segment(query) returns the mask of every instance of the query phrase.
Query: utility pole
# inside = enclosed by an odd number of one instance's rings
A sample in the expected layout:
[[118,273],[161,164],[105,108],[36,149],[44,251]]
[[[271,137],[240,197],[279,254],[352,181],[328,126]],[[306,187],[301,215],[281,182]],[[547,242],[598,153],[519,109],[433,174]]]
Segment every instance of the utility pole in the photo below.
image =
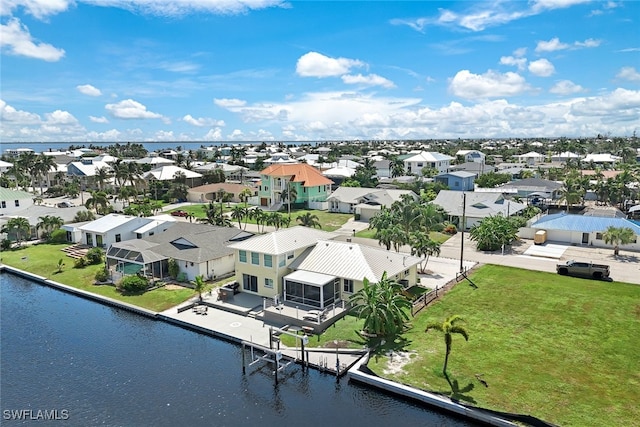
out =
[[464,237],[465,227],[466,217],[465,219],[466,213],[466,194],[467,193],[463,192],[463,199],[461,229],[461,234],[460,257],[460,273],[464,272],[463,260],[464,246]]

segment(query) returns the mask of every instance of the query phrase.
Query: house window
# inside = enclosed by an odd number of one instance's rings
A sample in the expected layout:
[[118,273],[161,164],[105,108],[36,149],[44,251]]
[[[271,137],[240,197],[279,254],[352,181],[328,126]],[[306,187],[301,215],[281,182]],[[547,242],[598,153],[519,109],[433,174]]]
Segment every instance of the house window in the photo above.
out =
[[288,252],[287,255],[287,259],[293,259],[294,257],[294,252]]
[[278,266],[280,267],[284,267],[286,264],[286,257],[285,255],[281,255],[280,257],[279,255],[279,262]]
[[421,168],[422,166],[423,168],[423,163],[417,163],[417,167]]
[[460,186],[460,182],[459,181],[455,181],[454,185],[455,187],[459,187]]
[[596,233],[596,240],[602,240],[602,233],[598,233],[600,232]]
[[269,288],[272,289],[273,287],[273,279],[269,278],[265,278],[265,280],[264,284],[265,288]]
[[[121,242],[121,234],[116,234],[115,237],[115,241],[117,242]],[[151,233],[150,234],[151,236]]]
[[252,275],[243,274],[243,289],[249,291],[253,292],[257,292],[258,288],[257,283],[257,277]]
[[136,233],[136,239],[140,239],[142,238],[142,234],[140,233]]
[[410,271],[409,269],[408,269],[404,271],[404,276],[408,276]]
[[353,293],[354,285],[354,284],[353,280],[349,279],[343,279],[343,288],[344,292],[351,293]]
[[19,200],[15,200],[14,203],[15,203],[15,207],[19,207],[20,205]]
[[4,208],[6,208],[6,201],[2,201],[1,203],[1,207]]
[[149,231],[149,236],[153,236],[155,234],[152,230],[150,233]]
[[259,265],[259,256],[260,254],[255,252],[251,252],[251,263],[254,265]]
[[240,250],[239,253],[239,261],[243,263],[246,263],[247,261],[247,255],[246,251],[242,250]]
[[272,255],[264,254],[264,266],[267,267],[272,267]]

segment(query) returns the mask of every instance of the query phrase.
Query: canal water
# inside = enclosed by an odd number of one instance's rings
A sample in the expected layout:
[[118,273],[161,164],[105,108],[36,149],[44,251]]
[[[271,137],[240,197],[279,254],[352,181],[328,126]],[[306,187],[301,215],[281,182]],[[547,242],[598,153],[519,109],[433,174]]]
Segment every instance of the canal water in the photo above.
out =
[[[474,423],[437,412],[415,403],[405,400],[313,370],[303,371],[298,365],[288,367],[275,386],[270,368],[250,368],[242,375],[241,348],[237,345],[87,300],[6,273],[0,275],[1,322],[0,385],[1,425],[142,426],[403,426],[470,426]],[[48,411],[64,421],[16,421],[16,411],[26,418],[38,418],[38,411]]]

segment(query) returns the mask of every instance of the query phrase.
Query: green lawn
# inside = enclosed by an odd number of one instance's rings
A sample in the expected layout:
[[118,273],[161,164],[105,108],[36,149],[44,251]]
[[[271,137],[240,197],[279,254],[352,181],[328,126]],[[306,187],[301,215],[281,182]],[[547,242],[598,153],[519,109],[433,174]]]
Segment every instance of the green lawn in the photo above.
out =
[[[558,276],[554,274],[489,265],[481,268],[471,277],[478,289],[461,282],[440,301],[424,311],[413,320],[413,328],[402,337],[405,350],[412,352],[412,362],[404,366],[402,373],[388,375],[384,373],[389,359],[385,356],[373,357],[368,366],[380,375],[424,389],[452,394],[450,386],[441,373],[445,348],[442,334],[436,331],[423,332],[427,323],[434,321],[438,322],[455,313],[464,317],[469,335],[468,343],[459,335],[455,335],[448,370],[452,383],[458,387],[455,397],[484,407],[532,415],[563,426],[640,425],[640,289],[637,285],[596,281]],[[487,388],[475,378],[478,373],[488,383]],[[473,389],[463,392],[468,385]]]
[[[154,311],[163,311],[184,301],[194,295],[194,291],[189,289],[170,290],[162,288],[150,291],[141,295],[123,296],[112,285],[93,286],[95,273],[104,265],[94,265],[79,269],[73,268],[74,260],[60,250],[69,244],[41,244],[39,245],[27,246],[20,249],[9,251],[3,251],[1,256],[3,263],[47,278],[63,284],[132,304]],[[57,273],[57,263],[61,257],[64,261],[65,265],[61,273]]]

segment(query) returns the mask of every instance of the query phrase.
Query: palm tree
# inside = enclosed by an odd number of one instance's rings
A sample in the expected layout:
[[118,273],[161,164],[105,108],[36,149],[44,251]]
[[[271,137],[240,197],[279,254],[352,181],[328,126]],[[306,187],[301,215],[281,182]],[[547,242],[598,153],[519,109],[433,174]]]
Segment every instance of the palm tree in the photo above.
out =
[[102,214],[106,213],[110,205],[107,196],[105,192],[101,192],[91,192],[91,197],[85,201],[85,207],[88,209],[95,209],[96,214]]
[[358,318],[364,319],[364,324],[363,328],[366,333],[387,336],[398,333],[404,328],[405,322],[409,320],[408,310],[411,306],[411,302],[402,294],[402,287],[396,282],[388,278],[385,271],[381,279],[378,283],[371,283],[368,278],[363,278],[363,287],[350,297],[350,303],[353,304],[353,310]]
[[307,227],[311,227],[316,228],[314,227],[322,228],[318,216],[309,212],[305,213],[297,216],[296,220],[300,223],[300,225]]
[[605,243],[614,245],[614,256],[619,256],[619,246],[635,242],[636,236],[634,232],[631,228],[627,227],[619,227],[609,226],[603,234],[602,236]]
[[51,232],[59,228],[64,224],[64,220],[56,216],[46,215],[38,218],[39,222],[36,226],[36,230],[41,229],[47,234],[50,235]]
[[265,223],[268,225],[274,226],[276,231],[280,228],[283,222],[283,216],[277,212],[272,212],[267,215]]
[[29,181],[29,185],[33,190],[34,184],[33,178],[37,176],[36,169],[37,159],[37,155],[33,152],[26,152],[21,154],[16,163],[17,165],[17,169],[19,169],[23,172],[26,172],[30,177]]
[[290,217],[291,213],[291,200],[296,200],[298,196],[297,191],[295,187],[292,187],[290,180],[289,182],[287,182],[285,190],[283,190],[280,197],[286,199],[288,207],[288,214]]
[[203,292],[206,285],[204,278],[202,275],[197,275],[199,276],[196,276],[194,281],[190,282],[193,284],[195,292],[197,292],[199,296],[199,300],[202,301],[202,292]]
[[446,349],[443,371],[444,375],[447,376],[446,371],[451,350],[452,342],[452,334],[461,334],[467,342],[469,338],[468,331],[457,323],[464,322],[463,318],[457,315],[454,315],[447,318],[441,323],[434,322],[427,325],[425,331],[426,332],[433,329],[443,332]]
[[104,186],[106,182],[112,175],[112,174],[111,170],[107,167],[101,167],[97,169],[94,178],[98,185],[98,189],[99,191],[103,191],[104,190]]
[[384,245],[387,251],[391,248],[395,234],[391,226],[386,228],[377,229],[375,233],[374,238],[378,240],[379,245]]
[[244,188],[239,194],[238,197],[242,203],[243,202],[245,204],[245,208],[247,207],[248,199],[253,195],[252,191],[248,188]]
[[16,231],[16,240],[19,246],[23,236],[28,237],[31,227],[27,218],[23,217],[15,217],[8,220],[0,232],[4,233],[8,233],[12,231]]
[[246,216],[248,215],[247,208],[240,205],[234,205],[231,211],[231,218],[237,220],[238,222],[238,228],[242,228],[242,219]]
[[262,226],[262,231],[264,231],[264,227],[266,219],[267,214],[261,209],[259,208],[255,208],[251,210],[250,216],[255,220],[258,227]]
[[42,154],[36,157],[34,166],[33,167],[33,172],[40,182],[40,194],[43,195],[43,179],[48,176],[48,174],[52,169],[57,170],[58,166],[53,157]]
[[420,264],[421,271],[424,271],[428,262],[429,256],[434,255],[438,256],[440,253],[440,243],[431,239],[427,233],[416,232],[411,234],[410,242],[411,246],[411,255],[416,255],[424,259]]

